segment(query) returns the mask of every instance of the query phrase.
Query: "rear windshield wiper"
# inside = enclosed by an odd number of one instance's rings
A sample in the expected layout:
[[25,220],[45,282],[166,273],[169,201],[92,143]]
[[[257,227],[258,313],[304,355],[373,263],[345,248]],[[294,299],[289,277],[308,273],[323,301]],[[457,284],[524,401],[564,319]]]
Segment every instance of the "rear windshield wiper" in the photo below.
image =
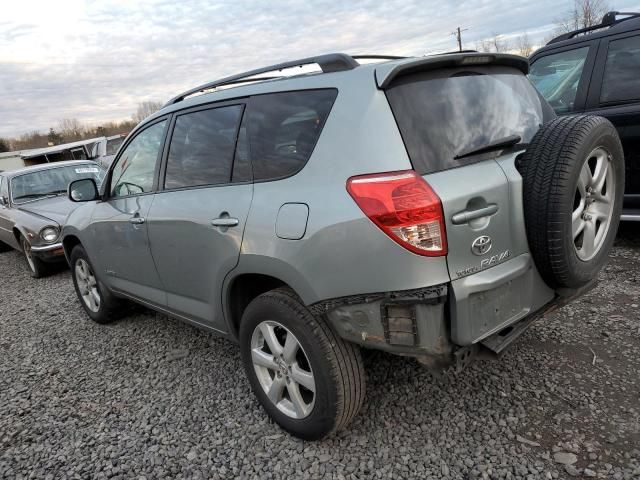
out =
[[455,156],[454,159],[456,160],[479,154],[507,148],[518,144],[521,140],[521,136],[517,135],[512,135],[495,140],[488,144],[484,145],[480,147],[465,150]]

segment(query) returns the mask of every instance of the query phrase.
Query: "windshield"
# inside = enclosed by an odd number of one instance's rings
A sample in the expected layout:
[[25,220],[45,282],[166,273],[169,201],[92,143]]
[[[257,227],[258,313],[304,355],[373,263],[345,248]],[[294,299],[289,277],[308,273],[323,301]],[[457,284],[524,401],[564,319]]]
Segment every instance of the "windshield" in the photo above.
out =
[[590,47],[584,47],[577,49],[553,54],[541,58],[531,65],[529,76],[531,81],[558,114],[572,112],[575,108],[575,102],[579,83],[587,56]]
[[[554,116],[552,111],[521,72],[512,68],[492,66],[490,67],[446,69],[412,75],[402,78],[386,92],[414,168],[421,175],[451,168],[486,159],[496,155],[505,148],[486,151],[486,147],[495,143],[503,144],[505,138],[517,138],[527,144],[543,123]],[[468,154],[477,150],[478,154]]]
[[20,175],[11,179],[11,192],[12,202],[16,204],[21,204],[36,199],[51,196],[66,194],[68,186],[72,181],[85,178],[94,178],[99,186],[104,177],[105,173],[101,168],[94,164],[86,164],[84,165],[72,165],[37,171]]

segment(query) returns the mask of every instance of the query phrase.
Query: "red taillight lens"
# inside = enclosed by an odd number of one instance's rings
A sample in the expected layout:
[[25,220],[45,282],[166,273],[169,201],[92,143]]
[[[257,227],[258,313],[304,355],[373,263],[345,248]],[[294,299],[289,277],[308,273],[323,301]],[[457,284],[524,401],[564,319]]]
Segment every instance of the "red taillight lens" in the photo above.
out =
[[447,254],[446,232],[441,201],[424,179],[413,170],[358,176],[350,178],[347,183],[347,190],[364,213],[380,228],[397,243],[417,254],[428,256],[442,256]]

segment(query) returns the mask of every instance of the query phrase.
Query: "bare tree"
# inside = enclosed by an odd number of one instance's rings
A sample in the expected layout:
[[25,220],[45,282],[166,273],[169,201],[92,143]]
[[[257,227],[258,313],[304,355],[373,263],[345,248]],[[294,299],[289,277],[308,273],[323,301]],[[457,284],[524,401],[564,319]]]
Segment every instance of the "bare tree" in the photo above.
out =
[[8,152],[12,150],[11,149],[9,141],[4,139],[5,138],[0,138],[0,153]]
[[533,51],[533,46],[529,38],[526,32],[518,37],[517,36],[515,48],[516,53],[520,55],[525,57],[529,57]]
[[85,125],[82,125],[80,121],[74,118],[66,118],[68,119],[63,119],[59,122],[58,129],[60,133],[66,142],[70,142],[77,141],[83,139],[86,129]]
[[498,53],[507,52],[509,49],[509,43],[504,39],[502,35],[494,34],[491,38],[478,41],[475,45],[477,50],[481,52],[491,53],[489,52]]
[[610,6],[606,0],[574,0],[574,5],[572,10],[568,11],[565,17],[557,21],[557,33],[565,33],[575,31],[575,30],[590,27],[599,24],[606,13],[610,10]]
[[146,101],[138,104],[136,112],[132,116],[133,120],[136,124],[140,122],[146,118],[162,108],[162,104],[160,102],[150,101]]

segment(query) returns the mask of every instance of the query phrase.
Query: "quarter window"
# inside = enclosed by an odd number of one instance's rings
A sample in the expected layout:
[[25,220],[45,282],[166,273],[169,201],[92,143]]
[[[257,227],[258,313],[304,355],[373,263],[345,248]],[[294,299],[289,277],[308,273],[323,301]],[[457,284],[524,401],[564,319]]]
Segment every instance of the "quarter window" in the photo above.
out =
[[609,44],[601,92],[600,101],[602,103],[631,101],[640,99],[640,35],[612,41]]
[[290,176],[302,169],[310,157],[337,95],[336,89],[327,89],[277,93],[261,95],[252,98],[248,114],[249,139],[254,181],[269,180]]
[[231,181],[232,168],[237,134],[243,107],[238,105],[212,109],[183,114],[177,117],[171,141],[167,163],[165,182],[165,189],[171,189],[208,185],[225,184]]
[[574,111],[577,91],[586,59],[589,51],[589,47],[583,47],[577,49],[558,53],[542,57],[531,66],[529,77],[534,85],[558,114]]
[[137,135],[127,146],[118,159],[111,176],[111,197],[119,197],[149,192],[153,187],[156,165],[162,145],[163,136],[166,119],[147,128]]

